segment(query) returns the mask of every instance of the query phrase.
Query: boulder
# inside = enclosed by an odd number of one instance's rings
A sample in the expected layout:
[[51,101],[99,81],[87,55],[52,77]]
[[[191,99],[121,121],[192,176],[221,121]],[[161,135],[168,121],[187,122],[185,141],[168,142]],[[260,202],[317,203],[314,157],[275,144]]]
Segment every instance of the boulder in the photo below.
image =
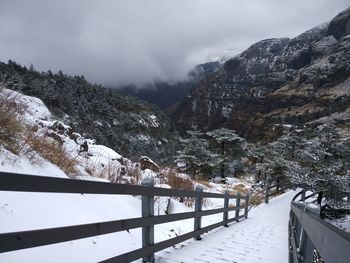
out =
[[141,167],[141,171],[142,170],[148,169],[151,170],[155,172],[159,172],[160,170],[159,166],[151,159],[149,157],[145,156],[141,156],[140,160],[139,161]]

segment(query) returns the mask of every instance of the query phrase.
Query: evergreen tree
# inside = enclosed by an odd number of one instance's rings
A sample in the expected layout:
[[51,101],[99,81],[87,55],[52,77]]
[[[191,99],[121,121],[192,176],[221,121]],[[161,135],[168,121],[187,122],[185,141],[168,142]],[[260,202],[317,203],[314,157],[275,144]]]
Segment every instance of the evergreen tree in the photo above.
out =
[[318,192],[322,191],[328,205],[334,209],[350,209],[350,205],[345,199],[350,193],[350,137],[345,137],[340,135],[340,130],[331,124],[324,124],[311,128],[299,129],[281,137],[277,141],[256,149],[253,155],[258,156],[264,156],[262,163],[257,164],[257,171],[261,170],[269,176],[285,175],[294,184],[307,190]]
[[243,149],[245,140],[237,135],[235,131],[225,128],[221,128],[205,133],[210,137],[216,142],[220,148],[221,158],[222,156],[221,169],[221,178],[225,177],[224,173],[225,169],[225,163],[231,163],[230,167],[237,173],[237,172],[242,170],[242,166],[241,157],[245,154]]
[[187,172],[189,172],[193,177],[199,176],[203,176],[208,177],[212,175],[213,169],[221,163],[222,159],[220,155],[213,153],[209,150],[209,144],[207,140],[200,137],[204,135],[196,130],[193,131],[187,131],[188,137],[180,140],[181,146],[181,150],[177,151],[177,155],[175,158],[176,163]]

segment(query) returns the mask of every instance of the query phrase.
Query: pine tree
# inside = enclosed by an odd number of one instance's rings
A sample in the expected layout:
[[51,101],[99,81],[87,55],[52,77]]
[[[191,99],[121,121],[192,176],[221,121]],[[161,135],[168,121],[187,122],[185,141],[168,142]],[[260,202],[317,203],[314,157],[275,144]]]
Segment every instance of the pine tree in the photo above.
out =
[[315,192],[322,192],[326,200],[325,203],[334,209],[350,209],[350,203],[344,200],[350,193],[350,166],[349,162],[350,154],[350,138],[340,136],[340,130],[331,124],[324,124],[311,128],[307,127],[297,133],[293,132],[282,136],[276,141],[258,149],[264,156],[264,162],[257,165],[257,169],[263,171],[269,176],[283,175],[287,176],[292,183],[307,190],[311,190]]
[[231,161],[231,168],[235,170],[236,173],[242,169],[241,157],[245,154],[243,149],[245,140],[237,135],[235,131],[225,128],[221,128],[205,133],[210,137],[216,141],[220,148],[221,156],[223,160],[221,164],[221,178],[224,178],[225,164]]
[[209,150],[209,144],[207,140],[200,137],[204,134],[196,130],[192,131],[186,131],[189,137],[184,139],[180,139],[181,145],[181,150],[177,151],[177,155],[175,158],[176,163],[187,172],[191,173],[193,177],[199,176],[204,176],[209,177],[212,173],[214,168],[218,166],[223,161],[220,155],[213,153]]

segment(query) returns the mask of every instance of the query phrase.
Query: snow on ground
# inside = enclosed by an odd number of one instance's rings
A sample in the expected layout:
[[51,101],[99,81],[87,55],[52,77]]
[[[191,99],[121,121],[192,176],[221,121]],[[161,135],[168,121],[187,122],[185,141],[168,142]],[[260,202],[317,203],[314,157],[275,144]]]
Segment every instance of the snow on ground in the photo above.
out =
[[[289,207],[289,203],[294,193],[290,193],[272,200],[270,205],[265,205],[253,210],[248,219],[241,222],[232,224],[229,228],[221,228],[205,235],[202,241],[188,241],[159,253],[158,262],[193,262],[196,256],[201,255],[201,259],[211,262],[220,262],[218,258],[228,259],[230,255],[237,262],[287,262],[282,260],[286,255],[287,230],[286,230]],[[0,233],[46,228],[114,220],[141,216],[141,201],[139,197],[114,195],[68,194],[11,192],[0,191]],[[23,262],[32,263],[49,262],[53,263],[70,262],[97,262],[141,247],[141,229],[133,229],[128,232],[126,231],[51,245],[4,253],[0,254],[0,262],[15,263]],[[189,232],[193,230],[193,219],[189,219],[155,226],[155,241],[157,242]],[[169,210],[171,214],[194,210],[171,198]],[[211,209],[223,207],[222,199],[205,199],[204,209]],[[203,217],[202,222],[202,227],[218,222],[222,220],[222,214]],[[52,167],[47,163],[43,163],[42,169],[54,174],[62,173],[58,168]],[[156,199],[155,209],[160,206],[164,207],[167,199]],[[20,168],[29,171],[38,171],[30,163]],[[266,255],[274,255],[268,257],[268,261],[260,260],[259,257],[266,259]],[[12,170],[7,168],[4,164],[0,170]],[[253,250],[247,249],[253,241]],[[230,212],[230,217],[234,217],[234,212]],[[97,178],[89,177],[94,180],[103,180]],[[157,215],[164,212],[155,211]],[[238,261],[244,257],[246,261]],[[226,251],[219,251],[220,247]],[[277,258],[281,261],[273,261]],[[21,172],[19,167],[16,171]]]
[[[138,197],[115,195],[64,194],[48,193],[40,193],[10,192],[0,191],[0,233],[73,225],[137,217],[141,216],[141,201]],[[25,262],[31,263],[52,262],[95,262],[127,252],[141,247],[141,229],[135,229],[128,232],[126,231],[68,242],[0,254],[0,262],[14,263]],[[155,238],[156,242],[164,240],[193,230],[193,219],[189,219],[155,226]],[[171,214],[193,210],[175,200],[171,199]],[[203,218],[203,227],[222,220],[222,214]]]
[[167,263],[176,262],[216,262],[257,263],[262,262],[267,263],[283,263],[288,262],[288,222],[290,207],[290,202],[297,192],[291,191],[271,200],[269,205],[263,204],[251,211],[248,218],[238,223],[231,224],[228,228],[222,227],[212,231],[204,235],[201,241],[190,240],[160,252],[156,256],[157,262]]
[[35,163],[27,158],[18,156],[12,153],[5,149],[0,145],[0,171],[3,172],[19,173],[39,175],[46,176],[67,178],[67,176],[60,168],[44,159],[39,156],[36,157]]
[[326,222],[328,222],[333,225],[339,228],[348,233],[350,233],[350,215],[346,215],[345,217],[337,219],[333,219],[331,220],[325,219]]

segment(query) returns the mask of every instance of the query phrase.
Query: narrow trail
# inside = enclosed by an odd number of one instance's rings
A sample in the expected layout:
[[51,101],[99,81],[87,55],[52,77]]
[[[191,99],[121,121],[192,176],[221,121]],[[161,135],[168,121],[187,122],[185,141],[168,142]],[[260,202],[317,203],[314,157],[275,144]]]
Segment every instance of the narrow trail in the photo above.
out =
[[185,262],[203,262],[218,263],[222,262],[249,263],[257,263],[261,262],[268,263],[284,263],[288,262],[288,222],[290,207],[290,203],[296,192],[290,191],[280,196],[272,199],[268,205],[263,204],[256,208],[252,209],[247,219],[240,222],[231,224],[228,228],[224,227],[219,228],[204,235],[201,241],[190,240],[171,248],[169,248],[156,254],[156,262],[160,263]]

